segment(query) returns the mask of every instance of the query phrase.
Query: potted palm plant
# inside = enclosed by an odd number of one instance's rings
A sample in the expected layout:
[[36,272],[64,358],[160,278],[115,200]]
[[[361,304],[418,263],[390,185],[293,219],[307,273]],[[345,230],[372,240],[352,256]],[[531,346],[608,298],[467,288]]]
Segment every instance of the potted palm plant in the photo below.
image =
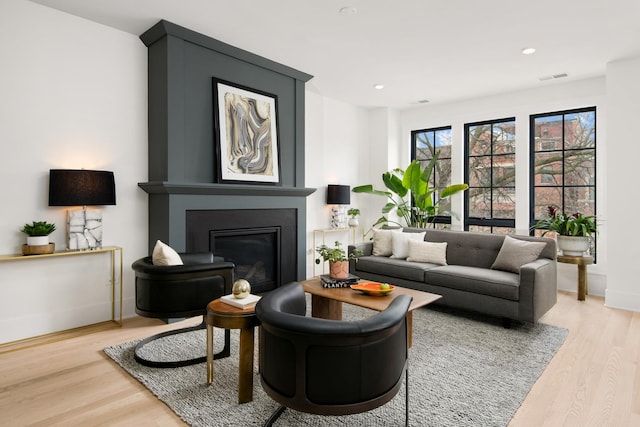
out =
[[532,228],[545,230],[542,234],[543,236],[550,232],[555,232],[557,235],[558,248],[563,251],[563,255],[576,256],[583,256],[585,251],[588,249],[590,241],[597,233],[597,226],[596,217],[592,215],[585,215],[579,212],[574,213],[570,215],[560,211],[554,206],[547,206],[547,217],[536,222]]
[[349,260],[354,259],[363,252],[357,249],[352,253],[348,255],[342,247],[340,241],[335,241],[334,247],[330,247],[323,244],[317,247],[316,250],[320,256],[315,260],[316,264],[321,264],[321,257],[324,262],[329,261],[330,277],[334,279],[346,279],[349,275]]
[[383,216],[376,221],[372,227],[382,224],[395,223],[403,227],[403,224],[390,220],[385,216],[395,209],[397,214],[404,222],[407,227],[428,228],[437,215],[445,214],[456,215],[452,212],[444,211],[440,205],[440,201],[457,193],[468,189],[468,185],[464,183],[460,184],[453,184],[441,189],[430,187],[429,181],[439,155],[437,151],[430,162],[423,169],[419,161],[414,160],[405,170],[397,169],[383,173],[382,179],[387,190],[375,190],[371,184],[354,187],[352,191],[358,193],[364,193],[382,196],[388,198],[388,202],[382,209]]

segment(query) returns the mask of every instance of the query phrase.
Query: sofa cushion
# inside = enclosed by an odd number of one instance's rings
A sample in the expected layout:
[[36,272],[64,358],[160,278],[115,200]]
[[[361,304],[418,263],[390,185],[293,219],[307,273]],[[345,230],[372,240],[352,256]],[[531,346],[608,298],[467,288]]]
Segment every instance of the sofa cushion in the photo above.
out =
[[456,265],[449,265],[436,267],[425,271],[425,282],[429,284],[480,294],[511,300],[519,301],[519,275],[513,273],[497,270]]
[[513,238],[506,235],[504,241],[496,259],[491,267],[492,269],[508,271],[515,273],[519,273],[520,267],[537,259],[546,245],[544,242],[529,242]]
[[354,274],[357,275],[361,272],[394,277],[402,279],[420,282],[424,282],[425,271],[438,266],[432,264],[411,262],[404,260],[385,257],[369,256],[362,256],[357,259],[356,268]]
[[377,229],[373,229],[373,245],[372,254],[380,256],[388,256],[392,255],[392,232],[399,232],[403,229],[395,230]]
[[421,241],[409,241],[409,253],[406,261],[415,262],[419,262],[430,263],[438,265],[447,265],[446,256],[447,243],[445,242],[440,243]]
[[424,241],[425,232],[418,233],[394,232],[392,235],[392,250],[393,254],[391,256],[392,258],[403,259],[407,258],[409,251],[408,243],[410,240],[417,241]]

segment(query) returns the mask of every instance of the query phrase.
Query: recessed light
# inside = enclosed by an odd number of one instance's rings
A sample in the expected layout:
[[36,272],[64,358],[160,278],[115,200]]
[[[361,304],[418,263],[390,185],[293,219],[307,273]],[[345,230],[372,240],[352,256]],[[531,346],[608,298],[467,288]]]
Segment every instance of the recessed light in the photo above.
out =
[[350,6],[346,6],[339,9],[339,13],[344,16],[353,15],[357,13],[357,9],[354,7]]
[[526,55],[530,55],[536,52],[536,49],[532,47],[526,47],[528,48],[523,48],[521,51],[522,54]]
[[384,85],[382,84],[375,84],[373,87],[378,90],[384,89]]

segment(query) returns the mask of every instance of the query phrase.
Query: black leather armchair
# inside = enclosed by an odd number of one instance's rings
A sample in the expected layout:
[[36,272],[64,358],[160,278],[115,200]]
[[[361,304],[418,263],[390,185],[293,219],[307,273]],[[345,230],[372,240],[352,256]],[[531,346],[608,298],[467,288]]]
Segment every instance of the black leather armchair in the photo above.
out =
[[[139,316],[164,319],[203,316],[203,321],[198,325],[157,334],[142,340],[135,346],[134,357],[137,362],[146,366],[163,368],[185,366],[206,361],[206,356],[176,361],[155,361],[144,358],[139,353],[142,348],[151,341],[167,336],[205,328],[204,318],[207,304],[212,300],[231,293],[234,276],[234,264],[230,262],[215,262],[213,253],[181,253],[180,256],[184,264],[171,266],[154,265],[150,256],[135,261],[132,265],[135,275],[136,311]],[[230,353],[229,343],[230,335],[228,329],[225,333],[225,344],[223,350],[214,357],[227,357]]]
[[355,321],[338,321],[306,317],[306,298],[302,287],[295,282],[276,289],[262,298],[256,306],[256,314],[261,323],[260,358],[260,373],[262,385],[267,394],[281,405],[264,425],[269,426],[279,417],[286,407],[303,412],[326,415],[343,415],[364,412],[383,405],[393,398],[399,390],[404,376],[407,387],[405,421],[408,426],[408,365],[407,312],[412,299],[409,295],[399,295],[390,304],[387,309],[370,317]]

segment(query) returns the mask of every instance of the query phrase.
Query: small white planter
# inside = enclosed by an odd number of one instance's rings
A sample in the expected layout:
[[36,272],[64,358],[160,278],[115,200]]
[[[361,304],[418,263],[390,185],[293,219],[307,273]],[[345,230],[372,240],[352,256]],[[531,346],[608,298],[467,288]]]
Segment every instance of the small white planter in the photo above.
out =
[[557,238],[558,248],[562,251],[563,255],[572,256],[583,256],[585,251],[589,248],[589,237],[577,236],[566,236],[558,235]]
[[48,245],[49,243],[49,237],[48,235],[46,236],[27,236],[27,244],[31,246],[39,246]]
[[348,222],[349,227],[358,227],[359,223],[358,219],[353,217],[349,219]]

